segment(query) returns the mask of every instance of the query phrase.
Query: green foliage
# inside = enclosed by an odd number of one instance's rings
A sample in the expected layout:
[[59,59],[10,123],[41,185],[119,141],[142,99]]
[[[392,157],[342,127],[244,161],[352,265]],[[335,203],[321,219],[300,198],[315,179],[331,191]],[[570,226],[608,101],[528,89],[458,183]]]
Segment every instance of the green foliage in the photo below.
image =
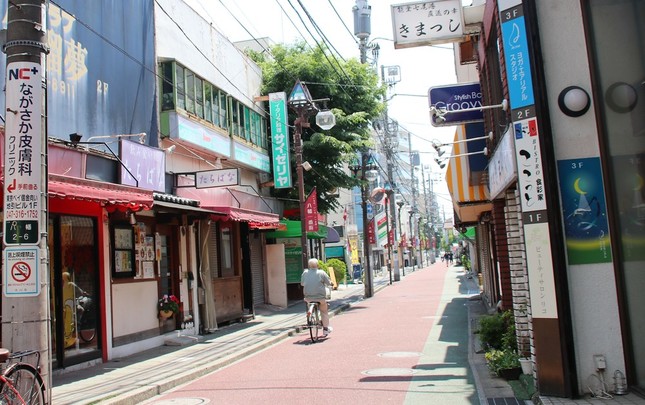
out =
[[509,310],[504,312],[482,317],[479,322],[479,337],[483,347],[486,352],[485,356],[489,369],[496,374],[499,374],[499,370],[520,367],[519,356],[517,349],[517,344],[513,312]]
[[338,283],[339,283],[345,279],[347,272],[347,268],[346,264],[342,261],[338,259],[332,258],[326,262],[326,266],[334,268],[334,274]]
[[[307,86],[313,100],[329,99],[327,106],[336,117],[336,125],[330,130],[322,132],[314,123],[314,116],[309,117],[310,128],[303,128],[302,138],[303,144],[303,161],[308,161],[314,169],[303,172],[306,195],[316,186],[318,195],[318,211],[323,214],[331,212],[340,207],[335,189],[340,188],[350,189],[360,184],[359,180],[344,172],[343,167],[354,159],[358,151],[370,146],[370,122],[380,116],[384,108],[385,87],[379,85],[378,75],[366,64],[361,64],[357,59],[338,60],[324,47],[310,48],[305,42],[298,42],[290,45],[279,44],[270,48],[270,57],[265,53],[249,52],[249,56],[261,67],[263,75],[263,84],[262,93],[284,92],[289,96],[297,78]],[[286,209],[298,207],[298,187],[294,187],[287,189],[272,189],[273,196],[288,201]],[[296,173],[295,154],[292,149],[291,157],[292,173]],[[295,120],[295,113],[290,110],[288,120],[291,125]]]
[[463,254],[461,257],[461,263],[467,271],[470,270],[471,266],[470,260],[468,256],[469,255]]
[[481,344],[486,351],[493,349],[501,350],[506,349],[511,349],[516,350],[516,342],[514,320],[512,311],[506,311],[481,317],[479,321],[479,336]]
[[504,350],[500,350],[494,349],[485,353],[485,358],[487,362],[489,369],[494,373],[499,375],[500,370],[513,368],[520,367],[519,356],[516,351],[510,350],[508,349]]

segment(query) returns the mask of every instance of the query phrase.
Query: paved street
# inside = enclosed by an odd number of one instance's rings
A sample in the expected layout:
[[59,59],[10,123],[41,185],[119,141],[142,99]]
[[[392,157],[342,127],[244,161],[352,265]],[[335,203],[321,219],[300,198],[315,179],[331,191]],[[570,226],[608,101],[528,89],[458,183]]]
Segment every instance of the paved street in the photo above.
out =
[[468,291],[461,291],[455,267],[433,266],[406,276],[405,281],[384,289],[372,298],[353,305],[346,311],[332,318],[333,334],[318,343],[312,345],[306,330],[254,355],[153,399],[149,404],[184,403],[197,403],[198,399],[209,400],[213,403],[240,404],[270,403],[293,404],[305,402],[315,404],[363,403],[378,404],[424,404],[431,403],[480,404],[468,359],[468,307]]

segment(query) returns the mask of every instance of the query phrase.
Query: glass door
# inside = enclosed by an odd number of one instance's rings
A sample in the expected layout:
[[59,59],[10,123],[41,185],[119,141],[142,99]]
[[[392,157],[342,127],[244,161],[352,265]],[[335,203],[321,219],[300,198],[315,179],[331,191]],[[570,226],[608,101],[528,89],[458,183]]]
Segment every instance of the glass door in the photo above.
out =
[[48,224],[50,237],[48,241],[50,254],[51,271],[52,345],[52,355],[55,368],[63,367],[100,357],[99,336],[99,286],[95,219],[90,217],[50,215]]

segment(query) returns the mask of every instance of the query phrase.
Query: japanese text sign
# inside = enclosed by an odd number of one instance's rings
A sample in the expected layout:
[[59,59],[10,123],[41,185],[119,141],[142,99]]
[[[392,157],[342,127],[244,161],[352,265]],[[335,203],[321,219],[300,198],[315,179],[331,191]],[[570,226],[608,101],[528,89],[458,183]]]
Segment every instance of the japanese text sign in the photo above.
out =
[[39,296],[41,289],[39,275],[39,253],[37,248],[26,248],[8,247],[5,249],[4,266],[4,296],[18,296],[22,297]]
[[271,122],[271,130],[273,165],[274,188],[288,188],[292,187],[291,169],[289,154],[289,138],[287,122],[288,117],[286,106],[286,93],[282,92],[278,93],[269,93],[269,99]]
[[307,232],[314,232],[318,231],[318,220],[317,197],[317,192],[315,187],[306,199],[305,204],[305,210],[304,217]]
[[[127,167],[130,173],[125,170],[121,170],[121,183],[127,185],[138,186],[139,188],[163,192],[165,189],[165,154],[162,150],[131,141],[123,139],[121,139],[120,150],[121,159],[125,167]],[[136,180],[130,175],[131,172],[135,176]]]
[[42,106],[43,95],[41,66],[37,63],[27,62],[12,62],[7,65],[6,80],[6,123],[4,153],[4,239],[6,245],[37,245],[40,240],[40,228],[42,221],[42,213],[41,200],[43,191],[42,180]]
[[400,4],[391,6],[395,49],[418,46],[459,41],[463,35],[463,22],[461,0],[438,0],[413,3]]
[[230,169],[223,169],[200,172],[195,173],[196,181],[195,187],[198,189],[201,188],[207,188],[228,186],[239,185],[239,169],[235,168]]

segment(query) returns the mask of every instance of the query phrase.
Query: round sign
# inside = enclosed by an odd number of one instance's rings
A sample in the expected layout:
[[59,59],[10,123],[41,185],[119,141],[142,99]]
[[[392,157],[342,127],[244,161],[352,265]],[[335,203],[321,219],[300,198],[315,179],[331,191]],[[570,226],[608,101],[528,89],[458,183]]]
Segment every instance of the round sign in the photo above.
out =
[[11,275],[13,279],[17,282],[25,282],[30,278],[31,274],[31,268],[28,263],[22,262],[17,262],[12,265],[11,271]]

